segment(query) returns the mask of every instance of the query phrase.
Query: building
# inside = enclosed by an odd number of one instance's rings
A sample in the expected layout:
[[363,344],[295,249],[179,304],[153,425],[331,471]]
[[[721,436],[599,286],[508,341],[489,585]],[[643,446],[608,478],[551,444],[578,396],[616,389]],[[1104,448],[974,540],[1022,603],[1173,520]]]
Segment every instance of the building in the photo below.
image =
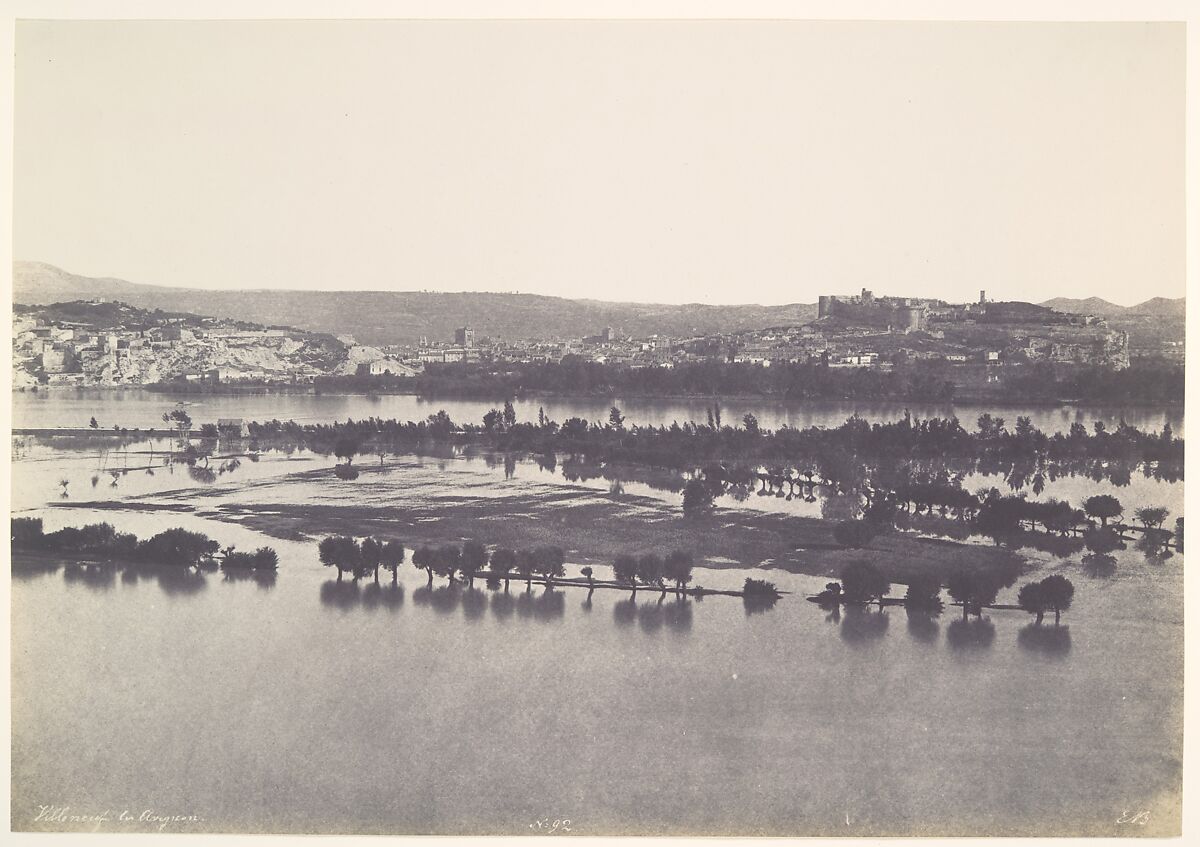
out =
[[455,330],[455,345],[462,347],[473,347],[475,343],[475,330],[469,326],[460,328]]
[[244,438],[249,436],[248,426],[243,418],[220,418],[217,422],[217,427],[219,435],[225,437],[231,437]]
[[356,376],[414,376],[418,371],[397,360],[388,358],[358,364],[356,370]]
[[52,348],[44,350],[41,356],[41,362],[42,370],[47,374],[57,374],[70,373],[78,371],[79,362],[73,350]]

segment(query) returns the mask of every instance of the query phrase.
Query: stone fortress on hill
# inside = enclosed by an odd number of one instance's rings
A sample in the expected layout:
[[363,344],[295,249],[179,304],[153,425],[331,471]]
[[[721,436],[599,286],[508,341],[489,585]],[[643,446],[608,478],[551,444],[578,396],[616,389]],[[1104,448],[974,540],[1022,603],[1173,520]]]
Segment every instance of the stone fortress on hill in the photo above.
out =
[[829,338],[857,336],[862,339],[887,335],[917,336],[909,343],[898,341],[899,346],[930,350],[942,347],[953,361],[965,354],[971,358],[1010,363],[1045,361],[1062,364],[1095,364],[1121,369],[1129,366],[1129,341],[1127,332],[1111,330],[1101,316],[1062,313],[1043,306],[1022,302],[992,302],[982,290],[977,303],[953,304],[939,300],[903,297],[877,297],[865,288],[856,296],[821,295],[818,300],[818,318],[813,327]]

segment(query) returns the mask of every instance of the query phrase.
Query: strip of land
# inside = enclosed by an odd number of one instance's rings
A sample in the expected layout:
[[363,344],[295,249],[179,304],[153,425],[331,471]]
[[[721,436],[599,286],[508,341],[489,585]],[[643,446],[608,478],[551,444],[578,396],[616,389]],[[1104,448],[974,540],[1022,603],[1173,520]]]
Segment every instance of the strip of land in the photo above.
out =
[[[801,574],[836,576],[854,561],[874,565],[894,582],[905,583],[918,576],[945,577],[960,568],[1013,578],[1023,569],[1024,559],[1010,549],[891,532],[878,537],[863,549],[843,548],[831,534],[836,522],[746,509],[719,509],[702,520],[686,520],[675,505],[650,496],[611,494],[575,485],[492,486],[484,493],[462,488],[421,472],[370,479],[371,471],[363,467],[364,479],[350,485],[334,483],[337,502],[319,502],[322,488],[330,485],[327,469],[290,474],[282,479],[257,481],[242,487],[191,488],[158,494],[137,503],[116,500],[60,504],[71,508],[194,511],[203,517],[235,523],[277,538],[304,541],[334,534],[396,538],[411,547],[476,539],[487,545],[517,548],[551,544],[564,548],[570,563],[611,565],[618,554],[687,550],[705,567],[774,568]],[[344,495],[365,483],[364,502],[345,503]]]

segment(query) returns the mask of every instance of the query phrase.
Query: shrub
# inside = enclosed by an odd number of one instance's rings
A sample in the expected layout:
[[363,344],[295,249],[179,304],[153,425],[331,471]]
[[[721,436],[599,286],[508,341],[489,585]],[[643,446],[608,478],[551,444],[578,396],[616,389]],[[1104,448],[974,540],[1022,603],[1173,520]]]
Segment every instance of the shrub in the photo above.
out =
[[167,530],[139,543],[137,553],[140,558],[149,561],[164,564],[189,566],[197,564],[201,559],[210,557],[218,551],[220,545],[203,534],[178,528]]
[[747,595],[758,596],[774,596],[778,595],[778,591],[774,583],[768,581],[746,577],[742,592]]
[[875,600],[881,601],[890,589],[890,582],[874,565],[856,562],[849,565],[842,571],[841,580],[845,600],[849,602],[869,602]]

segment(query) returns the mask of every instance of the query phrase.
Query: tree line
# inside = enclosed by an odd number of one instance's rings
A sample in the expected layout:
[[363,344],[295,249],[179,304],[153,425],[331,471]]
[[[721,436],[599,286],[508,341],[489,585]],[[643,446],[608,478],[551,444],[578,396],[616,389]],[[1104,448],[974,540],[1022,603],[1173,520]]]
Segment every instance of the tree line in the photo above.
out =
[[222,549],[219,543],[202,533],[176,528],[165,530],[147,539],[139,539],[135,534],[119,532],[109,523],[90,524],[80,527],[65,527],[49,533],[44,532],[42,518],[14,517],[11,523],[11,542],[13,551],[59,553],[86,553],[127,562],[184,567],[197,567],[219,561],[223,569],[274,571],[278,569],[279,556],[273,548],[263,546],[252,552],[240,552],[231,545]]
[[[944,588],[951,598],[961,606],[964,621],[972,614],[981,617],[983,609],[994,605],[1001,590],[1012,583],[1001,576],[960,568],[949,575],[944,582],[927,575],[910,580],[901,603],[910,609],[939,614],[943,607],[941,593]],[[840,581],[827,584],[825,590],[813,598],[821,605],[832,606],[840,604],[865,605],[876,602],[882,610],[892,586],[891,581],[873,564],[857,562],[842,569]],[[1074,587],[1070,580],[1059,574],[1053,574],[1041,580],[1024,584],[1018,591],[1017,607],[1036,616],[1036,623],[1041,624],[1045,613],[1053,610],[1057,626],[1062,612],[1070,608],[1074,595]]]
[[[557,362],[431,363],[416,377],[332,377],[319,380],[319,390],[334,391],[346,388],[401,391],[429,396],[511,397],[530,392],[575,396],[755,396],[785,401],[857,399],[883,399],[937,402],[953,401],[962,380],[962,369],[944,362],[915,360],[898,353],[890,371],[866,368],[832,368],[819,357],[806,362],[775,362],[770,367],[712,359],[678,363],[669,368],[641,367],[596,362],[571,354]],[[1184,368],[1161,362],[1136,362],[1129,368],[1117,370],[1100,366],[1059,366],[1043,363],[1004,368],[1005,380],[997,386],[989,386],[989,397],[995,401],[1044,402],[1082,398],[1098,403],[1159,405],[1183,405]]]
[[412,451],[425,444],[476,443],[498,451],[542,455],[561,453],[585,456],[594,461],[693,469],[714,462],[737,462],[752,466],[813,465],[814,471],[835,480],[852,474],[856,465],[895,466],[899,460],[968,458],[1013,463],[1088,461],[1154,464],[1155,469],[1172,468],[1182,477],[1184,445],[1167,423],[1160,432],[1143,431],[1123,421],[1111,431],[1099,420],[1090,431],[1078,421],[1065,433],[1046,434],[1021,415],[1010,431],[1005,420],[985,413],[970,431],[955,417],[918,419],[908,415],[895,422],[871,423],[855,415],[838,427],[763,429],[750,414],[737,425],[721,423],[718,404],[708,423],[675,422],[668,426],[626,426],[620,409],[613,407],[606,423],[573,417],[559,424],[540,413],[537,422],[519,422],[510,403],[487,414],[482,424],[456,424],[444,410],[418,422],[374,418],[302,425],[292,421],[252,422],[248,427],[253,442],[276,446],[300,446],[351,462],[356,455]]

